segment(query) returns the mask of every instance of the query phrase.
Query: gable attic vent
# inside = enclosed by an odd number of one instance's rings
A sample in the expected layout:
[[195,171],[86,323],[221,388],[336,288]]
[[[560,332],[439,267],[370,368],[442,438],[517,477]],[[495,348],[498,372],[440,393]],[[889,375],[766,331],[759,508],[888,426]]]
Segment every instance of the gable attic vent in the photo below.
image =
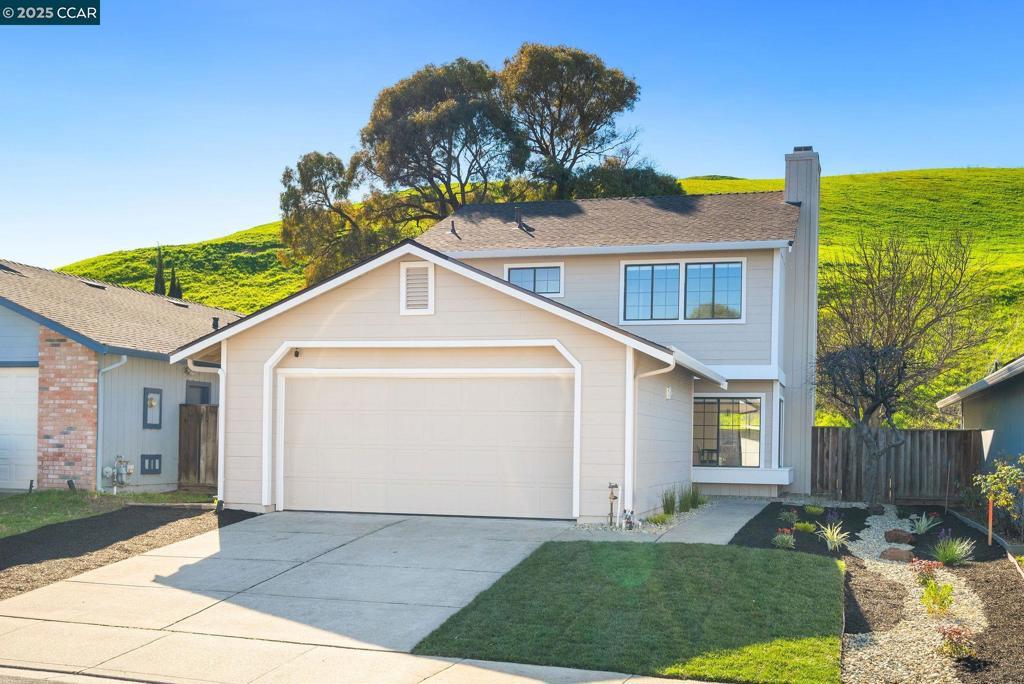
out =
[[400,314],[405,315],[419,315],[432,314],[434,306],[434,264],[427,262],[402,262],[400,266]]

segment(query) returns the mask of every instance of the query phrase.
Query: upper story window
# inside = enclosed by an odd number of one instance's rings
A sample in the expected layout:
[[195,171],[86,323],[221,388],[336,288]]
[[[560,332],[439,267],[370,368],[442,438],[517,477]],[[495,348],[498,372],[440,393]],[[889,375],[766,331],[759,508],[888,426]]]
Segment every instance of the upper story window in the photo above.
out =
[[734,262],[686,263],[685,316],[686,320],[710,320],[714,319],[735,320],[742,318],[743,279],[743,263],[738,261]]
[[506,279],[509,283],[548,297],[563,297],[563,264],[559,263],[550,264],[529,264],[505,265],[505,271]]
[[625,269],[623,318],[627,321],[666,320],[675,320],[679,318],[679,289],[680,267],[676,262],[666,264],[643,264],[627,265]]

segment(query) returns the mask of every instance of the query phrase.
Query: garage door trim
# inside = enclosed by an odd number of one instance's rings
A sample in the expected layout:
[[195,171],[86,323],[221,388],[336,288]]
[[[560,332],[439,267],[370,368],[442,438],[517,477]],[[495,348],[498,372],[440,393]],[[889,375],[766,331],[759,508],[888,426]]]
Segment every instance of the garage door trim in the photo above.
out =
[[[459,377],[455,373],[468,377],[509,375],[547,377],[556,374],[572,374],[574,383],[573,420],[572,517],[578,519],[580,506],[580,470],[581,406],[582,390],[581,363],[556,339],[521,339],[517,340],[403,340],[369,341],[336,340],[330,341],[285,341],[264,365],[263,406],[263,505],[269,506],[271,501],[271,461],[275,461],[276,510],[284,510],[284,437],[285,381],[289,375],[341,377],[348,373],[353,377],[371,377],[368,373],[387,373],[389,377],[401,377],[404,373],[414,377],[430,377],[430,373],[448,373],[442,377]],[[335,349],[396,348],[502,348],[506,347],[552,347],[570,364],[571,368],[499,368],[341,369],[298,368],[276,369],[277,364],[290,351],[304,348]],[[271,395],[276,389],[276,396],[271,400]],[[277,421],[272,419],[276,409]]]

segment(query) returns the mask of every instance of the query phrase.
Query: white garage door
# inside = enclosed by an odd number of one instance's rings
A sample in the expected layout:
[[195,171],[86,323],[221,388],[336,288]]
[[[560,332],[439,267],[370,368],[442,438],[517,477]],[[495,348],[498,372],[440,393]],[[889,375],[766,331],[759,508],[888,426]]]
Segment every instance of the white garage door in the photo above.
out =
[[284,421],[284,502],[287,509],[523,517],[566,518],[571,517],[572,485],[573,381],[571,375],[543,376],[417,378],[289,377],[286,382]]
[[28,489],[29,481],[37,479],[37,418],[38,372],[36,368],[0,368],[0,489]]

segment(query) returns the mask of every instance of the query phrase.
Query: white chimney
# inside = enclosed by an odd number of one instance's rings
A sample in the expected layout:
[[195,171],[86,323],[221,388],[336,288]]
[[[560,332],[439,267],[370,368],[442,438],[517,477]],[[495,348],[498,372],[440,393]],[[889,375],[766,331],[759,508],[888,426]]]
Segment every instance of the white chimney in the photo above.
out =
[[814,388],[817,323],[817,289],[820,177],[819,155],[809,146],[800,146],[785,156],[785,201],[799,207],[796,235],[791,250],[783,250],[783,323],[780,327],[783,334],[781,364],[786,377],[784,418],[783,465],[795,468],[795,480],[789,489],[795,492],[810,492],[811,483],[807,479],[810,471],[811,431],[814,422],[815,402]]

